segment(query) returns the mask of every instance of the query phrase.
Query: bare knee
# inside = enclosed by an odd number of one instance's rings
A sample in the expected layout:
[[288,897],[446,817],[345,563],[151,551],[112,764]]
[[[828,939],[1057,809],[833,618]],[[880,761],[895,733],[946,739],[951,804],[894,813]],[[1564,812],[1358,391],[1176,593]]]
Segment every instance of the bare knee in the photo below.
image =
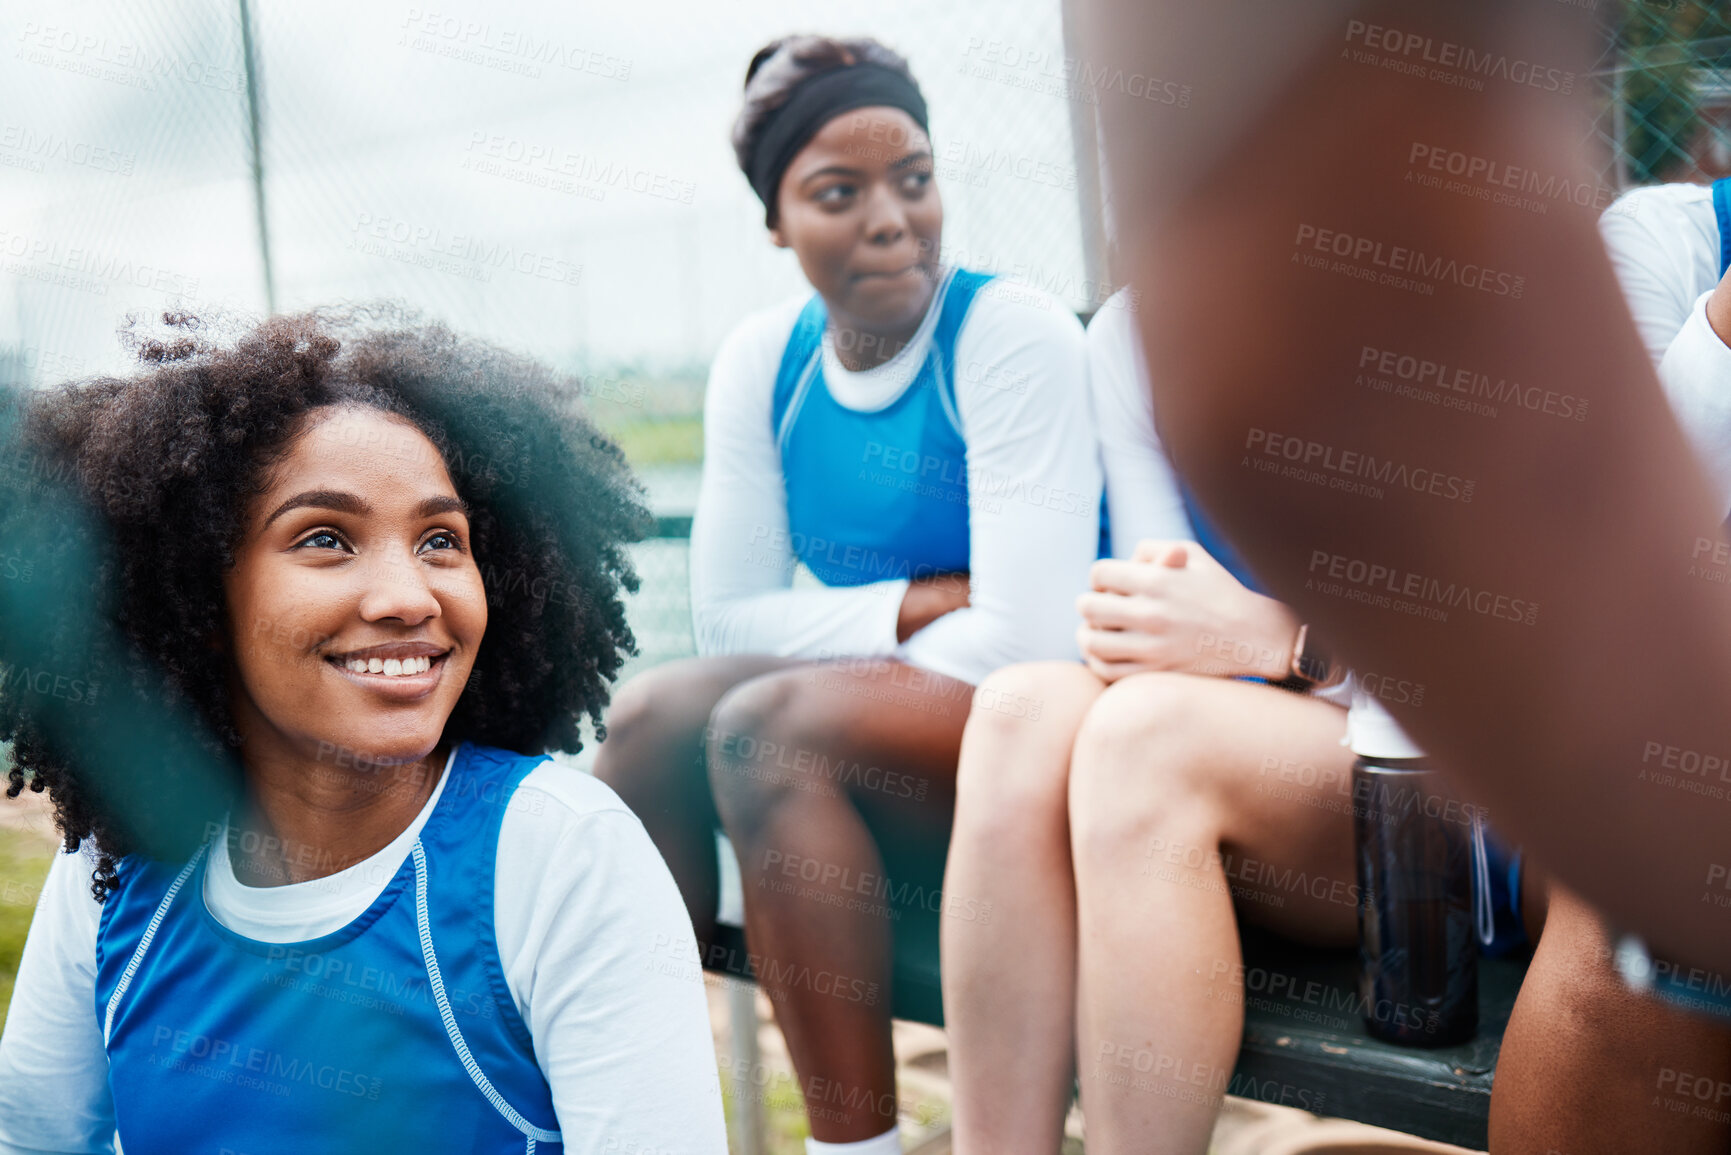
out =
[[806,687],[798,671],[762,675],[738,685],[722,696],[710,714],[704,736],[710,785],[720,816],[732,836],[746,838],[769,810],[791,796],[815,793],[826,784],[816,771],[816,754],[800,736],[803,729],[801,701]]
[[1009,836],[1064,823],[1071,751],[1082,717],[1104,688],[1098,678],[1077,663],[1046,662],[1015,665],[993,673],[976,689],[961,748],[957,774],[957,827],[980,833]]
[[700,729],[713,703],[713,673],[704,659],[686,659],[661,664],[637,674],[615,692],[606,714],[607,737],[602,748],[628,746],[654,739],[675,729]]
[[1069,796],[1072,839],[1077,852],[1116,861],[1131,853],[1144,854],[1158,841],[1170,848],[1189,838],[1180,850],[1210,852],[1219,827],[1217,790],[1209,769],[1207,737],[1197,733],[1196,719],[1203,714],[1193,707],[1197,680],[1184,675],[1140,674],[1114,683],[1093,705],[1082,722],[1074,747]]
[[606,715],[606,735],[597,752],[595,774],[624,796],[640,790],[656,788],[671,775],[695,771],[695,766],[672,766],[669,759],[682,756],[688,760],[709,712],[712,692],[702,658],[667,663],[642,672],[628,681],[614,694]]

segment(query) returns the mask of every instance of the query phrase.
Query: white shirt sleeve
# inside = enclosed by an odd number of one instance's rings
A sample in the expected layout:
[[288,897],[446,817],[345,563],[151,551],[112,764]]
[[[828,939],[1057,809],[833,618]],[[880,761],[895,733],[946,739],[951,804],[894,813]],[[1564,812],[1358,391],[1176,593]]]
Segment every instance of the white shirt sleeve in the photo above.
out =
[[1617,200],[1600,218],[1600,231],[1632,317],[1655,366],[1659,365],[1701,294],[1718,283],[1719,232],[1709,187],[1689,184],[1672,184],[1635,189]]
[[[549,1084],[567,1152],[723,1153],[726,1149],[718,1076],[696,943],[672,877],[638,821],[602,782],[558,763],[545,763],[528,775],[503,816],[495,882],[495,931],[510,993],[532,1034],[537,1062]],[[0,1155],[107,1155],[115,1150],[106,1058],[95,1010],[95,948],[100,908],[89,893],[90,861],[78,854],[57,855],[38,902],[0,1048]],[[376,884],[352,896],[354,909],[327,912],[333,928],[349,921],[378,896]],[[387,880],[401,861],[378,864]],[[251,897],[269,904],[269,889]]]
[[[1196,540],[1176,475],[1160,440],[1154,418],[1150,382],[1135,325],[1135,296],[1127,288],[1110,297],[1092,319],[1087,332],[1090,388],[1098,421],[1114,557],[1129,558],[1139,542],[1147,539],[1191,541]],[[1350,681],[1329,689],[1312,691],[1314,697],[1345,707],[1350,699]]]
[[850,587],[791,589],[796,560],[789,534],[785,488],[771,423],[774,379],[798,310],[787,306],[750,318],[727,338],[713,360],[705,399],[703,472],[691,539],[691,604],[696,647],[700,655],[757,653],[796,657],[889,655],[897,646],[896,626],[907,579],[894,579]]
[[1654,361],[1670,407],[1720,495],[1721,510],[1731,510],[1731,350],[1707,322],[1706,305],[1719,280],[1720,235],[1709,186],[1674,184],[1635,190],[1622,198],[1601,217],[1601,232],[1632,315]]
[[573,1155],[616,1153],[725,1155],[727,1149],[718,1076],[698,951],[688,916],[673,879],[640,823],[604,783],[567,766],[550,761],[530,771],[502,819],[496,888],[495,930],[508,985],[530,1028],[538,1063],[549,1085],[567,1151]]
[[1710,290],[1699,297],[1664,356],[1658,371],[1668,402],[1720,496],[1720,510],[1731,511],[1731,351],[1706,319],[1706,305],[1711,294]]
[[1090,323],[1087,334],[1089,386],[1098,425],[1114,558],[1129,558],[1141,540],[1195,540],[1177,479],[1156,431],[1148,374],[1134,326],[1134,294],[1122,289],[1106,301]]
[[0,1046],[0,1155],[87,1155],[113,1152],[114,1121],[105,1050],[95,1011],[96,966],[95,951],[100,907],[89,892],[93,862],[82,853],[57,853],[44,883],[24,948]]
[[1077,659],[1075,602],[1098,551],[1101,480],[1098,444],[1087,390],[1085,341],[1075,315],[1045,295],[995,280],[978,294],[956,340],[955,390],[967,448],[970,526],[970,606],[942,616],[909,638],[896,654],[905,661],[973,684],[1003,666],[1034,659]]

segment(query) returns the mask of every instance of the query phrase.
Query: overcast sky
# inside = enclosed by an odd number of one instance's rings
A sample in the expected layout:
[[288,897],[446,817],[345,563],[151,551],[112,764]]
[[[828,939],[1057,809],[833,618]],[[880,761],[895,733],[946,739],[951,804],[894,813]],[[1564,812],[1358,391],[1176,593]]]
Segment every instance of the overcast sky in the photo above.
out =
[[[869,4],[742,0],[422,4],[255,0],[269,222],[279,309],[382,296],[404,299],[452,323],[573,369],[701,364],[744,313],[805,289],[792,256],[767,243],[760,208],[735,166],[727,136],[748,57],[771,36],[802,30],[873,35],[908,55],[930,103],[950,257],[1038,284],[1079,307],[1100,291],[1084,279],[1071,133],[1074,99],[1066,92],[1058,0],[876,0]],[[13,0],[0,11],[0,348],[19,347],[39,380],[122,366],[114,326],[128,310],[155,310],[174,300],[262,311],[264,300],[250,173],[236,0]]]

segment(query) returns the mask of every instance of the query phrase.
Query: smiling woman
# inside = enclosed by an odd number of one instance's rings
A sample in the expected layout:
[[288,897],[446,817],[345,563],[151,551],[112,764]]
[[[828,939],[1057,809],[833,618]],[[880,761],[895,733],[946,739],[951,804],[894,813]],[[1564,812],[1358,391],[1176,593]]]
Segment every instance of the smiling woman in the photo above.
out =
[[[235,564],[222,581],[236,650],[236,686],[231,715],[245,745],[250,775],[293,793],[303,779],[300,755],[365,736],[366,762],[381,766],[417,762],[436,746],[470,676],[488,621],[487,594],[471,544],[470,508],[456,493],[438,449],[410,421],[375,409],[340,403],[312,409],[250,508]],[[359,844],[346,856],[330,843],[367,838],[365,824],[349,820],[321,840],[341,866],[377,848]],[[232,626],[285,618],[290,644]],[[387,814],[383,842],[401,828],[397,817]],[[387,810],[388,790],[380,792],[370,809]],[[391,446],[386,452],[355,452],[352,446]],[[401,804],[420,802],[409,791]]]
[[[49,791],[68,852],[55,860],[26,946],[0,1056],[0,1149],[79,1151],[178,1152],[196,1149],[475,1152],[723,1149],[718,1089],[694,944],[672,881],[641,826],[604,785],[544,758],[547,749],[574,750],[632,644],[619,594],[636,583],[623,548],[648,521],[621,455],[575,408],[576,389],[539,365],[385,311],[280,317],[224,340],[193,316],[166,316],[166,335],[135,337],[139,374],[70,384],[25,399],[22,448],[81,494],[100,564],[60,612],[104,616],[128,644],[86,675],[92,684],[151,685],[161,703],[188,703],[243,770],[236,801],[187,861],[160,861],[135,851],[133,818],[52,725],[40,697],[0,679],[0,739],[15,743],[11,790]],[[0,665],[18,662],[17,644],[0,637]]]

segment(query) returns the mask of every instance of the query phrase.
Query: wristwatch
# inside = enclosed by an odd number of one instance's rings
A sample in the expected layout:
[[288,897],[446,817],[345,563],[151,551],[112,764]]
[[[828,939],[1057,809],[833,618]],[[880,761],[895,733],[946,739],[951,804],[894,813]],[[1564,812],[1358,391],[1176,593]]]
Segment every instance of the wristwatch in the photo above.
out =
[[1307,623],[1300,625],[1294,644],[1288,676],[1277,684],[1284,687],[1304,691],[1333,687],[1344,681],[1347,671],[1345,667],[1335,663],[1328,651],[1315,642]]
[[1630,989],[1687,1011],[1723,1022],[1731,1020],[1731,975],[1697,968],[1687,968],[1663,959],[1656,959],[1638,935],[1613,933],[1613,967]]

